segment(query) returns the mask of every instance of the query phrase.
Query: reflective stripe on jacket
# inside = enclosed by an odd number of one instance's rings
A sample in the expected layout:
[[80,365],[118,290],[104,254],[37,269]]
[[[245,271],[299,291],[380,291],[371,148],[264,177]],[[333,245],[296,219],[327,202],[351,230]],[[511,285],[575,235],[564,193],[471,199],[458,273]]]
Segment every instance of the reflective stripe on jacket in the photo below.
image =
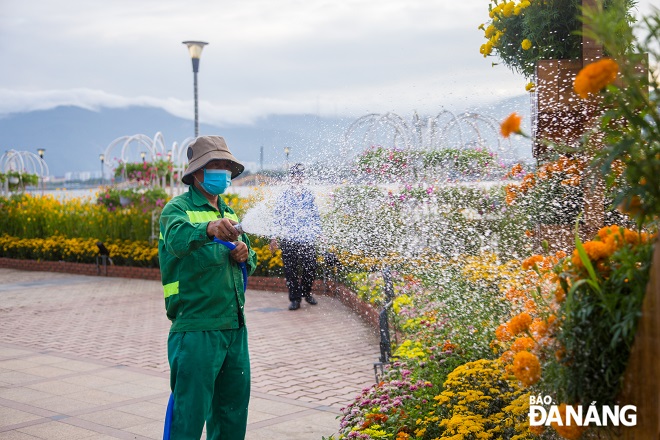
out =
[[[173,198],[163,209],[160,221],[159,259],[167,316],[172,322],[171,331],[187,331],[220,330],[237,328],[244,323],[244,290],[242,272],[239,266],[230,256],[227,248],[210,240],[206,233],[208,222],[223,217],[238,221],[236,214],[219,198],[219,211],[210,205],[205,197],[194,186],[190,186],[189,191]],[[239,239],[247,244],[249,252],[247,263],[249,275],[255,271],[257,259],[255,253],[251,248],[248,237],[244,233]]]

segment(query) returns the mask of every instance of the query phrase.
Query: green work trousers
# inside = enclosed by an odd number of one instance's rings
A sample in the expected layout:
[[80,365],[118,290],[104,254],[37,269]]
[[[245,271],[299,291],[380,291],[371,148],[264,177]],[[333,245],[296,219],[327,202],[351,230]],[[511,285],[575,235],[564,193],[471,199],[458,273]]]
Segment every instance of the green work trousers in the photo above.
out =
[[171,440],[200,440],[206,421],[207,439],[214,440],[243,440],[245,436],[250,392],[250,368],[246,326],[237,329],[210,331],[170,332],[168,339],[168,357],[171,371],[170,383],[174,398],[174,403],[170,433]]

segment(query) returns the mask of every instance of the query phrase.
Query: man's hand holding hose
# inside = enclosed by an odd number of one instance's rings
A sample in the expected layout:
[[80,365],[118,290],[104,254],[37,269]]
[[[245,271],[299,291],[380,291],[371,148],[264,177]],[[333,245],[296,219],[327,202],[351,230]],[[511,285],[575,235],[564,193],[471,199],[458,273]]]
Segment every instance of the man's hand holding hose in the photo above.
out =
[[240,234],[234,226],[239,223],[234,221],[227,218],[221,218],[214,221],[209,222],[207,226],[207,234],[211,239],[214,237],[220,240],[224,241],[233,242],[237,240]]
[[230,251],[230,256],[238,263],[243,263],[247,261],[249,255],[247,245],[242,242],[237,240],[240,235],[239,231],[233,226],[239,223],[226,218],[222,218],[217,220],[209,222],[207,226],[207,235],[211,238],[216,238],[222,241],[233,243],[236,247]]

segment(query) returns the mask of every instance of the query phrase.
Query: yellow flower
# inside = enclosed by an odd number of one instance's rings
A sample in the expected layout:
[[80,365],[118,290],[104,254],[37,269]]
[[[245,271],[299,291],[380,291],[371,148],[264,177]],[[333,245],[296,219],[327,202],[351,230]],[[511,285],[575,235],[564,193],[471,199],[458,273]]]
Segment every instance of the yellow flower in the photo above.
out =
[[510,17],[514,12],[515,4],[512,0],[504,5],[502,12],[505,17]]
[[597,93],[609,84],[613,83],[616,79],[619,68],[618,64],[613,60],[609,58],[605,58],[587,65],[577,75],[574,82],[574,90],[582,99],[587,99],[589,95]]
[[484,34],[487,39],[489,39],[493,36],[494,36],[497,30],[497,28],[491,24],[485,30]]
[[517,115],[516,113],[512,113],[502,122],[501,127],[501,133],[503,137],[509,137],[513,133],[521,133],[520,125],[522,120],[521,116]]
[[484,55],[484,57],[489,56],[492,51],[493,45],[492,41],[488,41],[487,43],[483,44],[480,48],[480,53]]
[[532,42],[528,39],[524,39],[521,44],[522,49],[525,50],[529,50],[532,46]]

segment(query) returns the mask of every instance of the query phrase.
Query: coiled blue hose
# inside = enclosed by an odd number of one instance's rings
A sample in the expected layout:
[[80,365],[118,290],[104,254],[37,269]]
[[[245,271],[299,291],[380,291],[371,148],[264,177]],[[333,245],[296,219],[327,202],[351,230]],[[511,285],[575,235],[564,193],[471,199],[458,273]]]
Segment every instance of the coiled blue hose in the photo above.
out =
[[[173,393],[171,393],[168,403],[167,407],[164,427],[164,431],[163,440],[170,440],[170,434],[172,417],[173,413],[174,397]],[[245,262],[240,262],[242,263],[238,263],[241,269],[243,277],[244,287],[244,292],[247,288],[248,277],[247,272],[247,266]],[[231,251],[235,249],[236,245],[231,242],[224,241],[214,237],[214,242],[221,244],[228,248]]]

